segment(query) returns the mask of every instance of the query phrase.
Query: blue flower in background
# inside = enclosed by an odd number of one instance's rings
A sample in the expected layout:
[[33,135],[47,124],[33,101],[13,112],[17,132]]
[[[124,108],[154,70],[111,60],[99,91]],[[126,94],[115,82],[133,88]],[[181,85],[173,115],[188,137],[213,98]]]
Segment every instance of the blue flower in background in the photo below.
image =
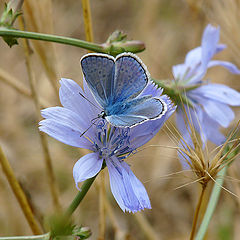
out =
[[[209,24],[205,29],[203,34],[201,46],[191,50],[186,56],[185,63],[173,66],[174,83],[176,87],[183,89],[183,92],[192,105],[192,107],[184,106],[188,115],[190,120],[196,129],[201,135],[202,140],[204,143],[209,140],[218,145],[222,143],[225,139],[225,136],[219,131],[220,127],[228,127],[230,123],[235,117],[234,113],[229,106],[240,106],[240,93],[222,84],[215,84],[204,81],[203,80],[208,68],[215,66],[222,66],[234,74],[240,74],[240,70],[233,64],[229,62],[217,60],[211,60],[215,54],[225,49],[227,47],[223,44],[219,44],[220,27],[216,28]],[[177,125],[181,133],[185,139],[190,140],[185,121],[184,122],[185,114],[182,107],[179,107],[177,111]]]
[[90,149],[93,152],[84,156],[77,161],[73,169],[73,175],[77,188],[79,183],[96,175],[102,168],[105,161],[109,173],[111,190],[117,202],[123,211],[135,212],[147,208],[151,208],[150,202],[146,191],[142,183],[136,177],[131,170],[129,166],[124,160],[138,148],[150,140],[159,130],[175,109],[169,99],[166,95],[161,96],[162,90],[158,89],[150,82],[140,95],[143,96],[151,94],[154,97],[158,97],[167,104],[167,111],[162,118],[155,120],[150,120],[140,125],[130,128],[119,128],[109,125],[105,119],[98,118],[99,110],[96,102],[84,79],[84,92],[80,86],[70,79],[61,79],[60,100],[63,107],[53,107],[42,110],[42,115],[45,119],[40,122],[40,130],[60,141],[64,143],[76,147]]

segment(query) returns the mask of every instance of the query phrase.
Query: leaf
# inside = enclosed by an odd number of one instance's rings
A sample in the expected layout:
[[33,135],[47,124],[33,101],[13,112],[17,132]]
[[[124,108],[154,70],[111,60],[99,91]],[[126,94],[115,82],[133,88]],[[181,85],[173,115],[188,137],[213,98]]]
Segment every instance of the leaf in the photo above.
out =
[[17,38],[6,36],[4,36],[3,39],[8,45],[10,47],[12,47],[14,45],[18,45],[18,43]]

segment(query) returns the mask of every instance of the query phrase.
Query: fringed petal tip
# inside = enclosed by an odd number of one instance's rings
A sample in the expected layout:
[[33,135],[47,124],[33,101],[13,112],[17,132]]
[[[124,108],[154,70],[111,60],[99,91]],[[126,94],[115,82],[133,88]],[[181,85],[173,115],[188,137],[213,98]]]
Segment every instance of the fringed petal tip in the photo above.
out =
[[145,88],[140,95],[141,96],[148,95],[152,95],[152,97],[160,97],[163,91],[163,89],[158,87],[158,85],[154,82],[151,80],[149,80],[149,82],[147,86]]
[[147,209],[152,209],[151,205],[150,207],[142,207],[141,209],[141,207],[137,209],[133,210],[135,209],[130,210],[132,209],[126,209],[128,208],[123,209],[121,208],[124,213],[134,213],[132,214],[139,212],[141,212]]
[[128,164],[124,162],[120,162],[116,157],[112,157],[112,158],[107,160],[106,162],[108,169],[109,173],[111,190],[114,197],[121,209],[125,212],[135,212],[140,211],[146,208],[150,209],[151,207],[150,201],[147,193],[143,185],[136,177],[131,170]]
[[166,117],[165,121],[174,113],[177,107],[178,106],[174,104],[168,95],[163,95],[159,98],[162,99],[167,105],[167,111],[165,115],[166,115]]

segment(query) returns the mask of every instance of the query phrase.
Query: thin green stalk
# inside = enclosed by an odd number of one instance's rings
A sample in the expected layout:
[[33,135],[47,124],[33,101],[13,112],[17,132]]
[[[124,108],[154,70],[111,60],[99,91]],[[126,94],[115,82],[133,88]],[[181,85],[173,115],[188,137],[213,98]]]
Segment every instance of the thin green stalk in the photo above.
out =
[[[77,208],[87,193],[98,174],[97,175],[89,179],[85,180],[76,196],[73,200],[68,208],[65,212],[61,212],[54,215],[49,219],[49,226],[51,234],[51,237],[57,240],[56,236],[57,237],[63,236],[66,237],[72,235],[72,229],[73,225],[71,217],[74,212]],[[68,239],[64,238],[64,240]]]
[[85,180],[85,181],[79,191],[75,198],[74,198],[72,202],[68,208],[65,213],[67,216],[71,216],[76,209],[78,207],[82,200],[83,199],[90,188],[92,184],[97,176],[97,175],[89,179]]
[[69,45],[86,49],[94,52],[105,53],[115,56],[121,53],[126,52],[131,52],[136,53],[141,52],[145,49],[145,45],[142,42],[138,41],[124,41],[126,42],[116,41],[111,43],[107,43],[99,44],[89,42],[78,39],[67,37],[60,36],[56,35],[46,34],[34,32],[22,31],[13,29],[9,29],[2,27],[0,27],[0,36],[10,39],[13,38],[24,38],[36,40],[40,40],[44,41],[60,43],[62,44]]
[[221,190],[221,186],[222,186],[224,181],[224,177],[226,173],[228,166],[226,166],[218,173],[215,184],[213,188],[211,196],[203,219],[197,234],[195,240],[200,240],[204,239],[204,237],[207,231],[208,227],[209,224],[212,217],[218,201],[220,194]]
[[7,37],[25,38],[29,39],[46,41],[59,43],[67,45],[70,45],[78,47],[97,52],[100,52],[107,53],[107,49],[103,48],[101,45],[73,38],[66,37],[48,34],[39,33],[33,32],[23,31],[11,29],[7,29],[2,27],[0,27],[0,36]]
[[0,240],[50,240],[50,234],[48,233],[46,234],[41,235],[29,236],[24,236],[8,237],[0,237]]

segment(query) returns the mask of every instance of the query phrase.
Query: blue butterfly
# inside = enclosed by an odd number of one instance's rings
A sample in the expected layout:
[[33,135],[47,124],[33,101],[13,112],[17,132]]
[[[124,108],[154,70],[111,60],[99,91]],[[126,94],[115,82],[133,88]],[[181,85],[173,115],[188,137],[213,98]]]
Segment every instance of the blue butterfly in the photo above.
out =
[[119,55],[115,58],[107,54],[91,53],[84,56],[81,61],[82,70],[86,81],[96,100],[103,110],[99,116],[107,120],[112,125],[118,127],[132,127],[151,119],[161,118],[167,112],[167,106],[161,99],[150,96],[152,95],[139,96],[150,81],[150,75],[142,61],[135,55],[131,53],[124,53]]

